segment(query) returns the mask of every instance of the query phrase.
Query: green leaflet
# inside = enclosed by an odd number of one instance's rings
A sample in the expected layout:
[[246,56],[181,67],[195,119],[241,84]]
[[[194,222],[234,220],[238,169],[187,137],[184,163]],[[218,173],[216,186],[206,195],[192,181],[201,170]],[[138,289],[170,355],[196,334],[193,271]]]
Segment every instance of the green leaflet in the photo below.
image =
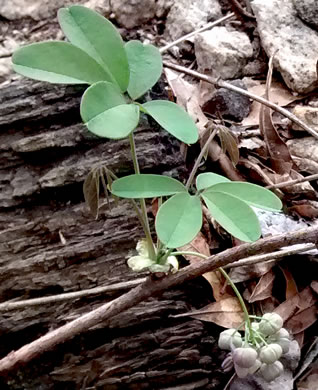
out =
[[225,193],[213,191],[206,191],[201,195],[213,217],[223,228],[235,237],[243,241],[251,242],[256,240],[260,237],[261,233],[259,222],[257,217],[253,210],[243,201],[235,197]]
[[140,198],[149,198],[172,195],[181,192],[187,192],[185,186],[180,182],[175,179],[171,178],[167,176],[151,174],[136,174],[123,177],[114,181],[112,185],[112,193],[118,197],[127,198],[139,199]]
[[220,192],[228,194],[236,197],[248,204],[262,209],[273,211],[277,211],[281,210],[282,206],[281,200],[272,192],[269,190],[260,186],[251,183],[243,182],[228,182],[224,183],[219,183],[208,189],[205,191],[212,192]]
[[172,102],[163,100],[153,100],[155,101],[150,101],[142,105],[142,106],[150,116],[154,118],[163,128],[175,137],[181,141],[187,144],[192,144],[198,141],[198,131],[196,126],[192,119],[183,108]]
[[160,207],[156,217],[155,225],[157,234],[159,239],[163,243],[169,248],[176,248],[184,245],[190,242],[197,235],[201,228],[202,224],[202,216],[201,203],[199,197],[190,195],[187,193],[179,193],[170,198]]
[[99,63],[110,76],[110,81],[115,82],[123,92],[127,90],[129,79],[129,69],[127,57],[123,42],[119,33],[112,23],[101,15],[90,9],[79,5],[75,5],[68,8],[63,8],[58,11],[58,19],[61,27],[65,35],[72,44],[80,48],[93,58]]
[[127,91],[131,98],[135,100],[142,96],[146,92],[158,81],[162,72],[162,59],[159,50],[154,46],[150,44],[144,44],[136,40],[131,40],[125,44],[125,49],[127,54],[130,71],[130,77]]
[[37,80],[45,81],[53,83],[72,84],[92,84],[102,80],[111,81],[109,75],[95,60],[82,50],[69,43],[56,41],[49,41],[47,42],[35,43],[21,48],[14,53],[12,59],[13,65],[13,69],[17,72],[27,77]]
[[230,182],[230,180],[223,176],[214,173],[208,172],[207,173],[203,173],[198,175],[196,179],[196,186],[198,191],[203,190],[216,184],[226,182]]
[[[98,115],[90,119],[85,123],[88,129],[93,133],[98,136],[113,139],[119,139],[127,137],[136,127],[139,121],[139,107],[134,104],[125,104],[116,106],[102,112]],[[85,121],[85,118],[82,119]]]

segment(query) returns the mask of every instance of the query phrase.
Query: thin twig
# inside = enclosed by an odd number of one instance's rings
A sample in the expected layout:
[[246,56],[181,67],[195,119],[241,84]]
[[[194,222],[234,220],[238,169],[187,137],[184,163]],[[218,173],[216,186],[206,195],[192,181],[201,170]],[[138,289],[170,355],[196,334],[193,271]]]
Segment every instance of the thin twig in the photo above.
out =
[[286,117],[301,127],[313,136],[318,139],[318,133],[297,117],[293,114],[287,110],[261,97],[241,88],[235,86],[231,84],[220,79],[216,79],[193,70],[190,70],[182,66],[174,64],[164,61],[163,64],[168,68],[187,74],[196,78],[217,86],[221,88],[224,88],[248,97],[270,108]]
[[130,289],[137,286],[142,283],[145,282],[146,278],[141,278],[126,282],[122,282],[107,286],[103,286],[84,290],[81,291],[59,294],[51,296],[17,301],[13,302],[5,302],[0,304],[0,312],[27,308],[25,307],[38,306],[48,304],[56,303],[64,301],[77,299],[87,297],[93,295],[98,295],[102,294]]
[[277,259],[284,257],[293,255],[311,250],[316,248],[315,244],[303,244],[305,245],[292,249],[283,249],[279,251],[269,253],[255,256],[252,256],[238,261],[233,264],[230,264],[223,267],[224,269],[233,268],[255,264],[262,262],[269,261]]
[[237,0],[230,0],[230,3],[231,1],[233,7],[242,15],[252,20],[256,20],[256,17],[244,9],[241,5]]
[[201,32],[203,32],[212,28],[234,17],[235,16],[234,12],[229,14],[213,22],[211,22],[200,28],[188,34],[183,36],[159,49],[160,53],[162,53],[168,50],[172,47],[192,37]]
[[116,315],[144,301],[150,297],[162,294],[165,291],[184,282],[195,278],[205,273],[235,262],[246,257],[275,250],[291,245],[305,243],[316,243],[318,232],[318,226],[310,228],[266,238],[257,241],[252,243],[246,243],[241,245],[224,251],[207,259],[190,265],[182,269],[176,273],[160,279],[156,277],[156,273],[153,277],[149,277],[145,282],[112,301],[50,332],[36,340],[11,353],[0,360],[0,373],[2,375],[20,365],[26,363],[39,356],[45,352],[83,332],[102,322],[108,322]]
[[309,176],[298,179],[292,180],[266,186],[266,188],[271,189],[276,189],[289,186],[300,183],[305,182],[313,181],[314,180],[318,180],[318,174],[312,174],[314,175],[309,175]]

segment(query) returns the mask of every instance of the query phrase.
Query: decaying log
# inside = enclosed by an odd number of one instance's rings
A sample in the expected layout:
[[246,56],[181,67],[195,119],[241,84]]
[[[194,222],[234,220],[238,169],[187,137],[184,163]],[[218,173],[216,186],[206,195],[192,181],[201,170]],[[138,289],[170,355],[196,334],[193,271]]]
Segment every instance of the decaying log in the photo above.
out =
[[[108,285],[141,277],[129,271],[126,263],[127,253],[133,253],[136,242],[142,233],[130,204],[121,200],[117,205],[112,202],[111,209],[103,206],[99,220],[92,219],[83,200],[82,183],[90,168],[103,163],[119,174],[132,172],[128,142],[103,140],[92,137],[81,123],[79,115],[79,103],[83,87],[63,87],[19,79],[0,90],[0,150],[1,156],[0,181],[0,301],[43,296]],[[173,389],[216,388],[226,379],[217,373],[221,357],[216,351],[215,341],[211,335],[211,326],[192,319],[174,319],[169,316],[202,306],[211,298],[211,291],[208,285],[201,279],[165,293],[161,298],[149,300],[112,319],[110,326],[99,326],[46,354],[41,358],[3,379],[2,385],[14,389],[87,389],[91,388],[124,389]],[[53,329],[118,296],[120,292],[0,313],[0,351],[1,357]],[[173,174],[185,170],[178,142],[144,119],[136,134],[137,151],[142,171]]]

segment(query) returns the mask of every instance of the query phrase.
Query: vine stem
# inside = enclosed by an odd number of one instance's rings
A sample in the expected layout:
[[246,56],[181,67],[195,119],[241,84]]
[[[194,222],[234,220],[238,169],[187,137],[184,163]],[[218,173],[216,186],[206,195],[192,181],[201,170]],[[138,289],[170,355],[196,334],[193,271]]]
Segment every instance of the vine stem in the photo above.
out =
[[210,135],[208,139],[201,150],[201,151],[194,165],[186,184],[186,189],[188,190],[192,183],[194,177],[196,173],[204,155],[209,145],[217,133],[218,129],[214,129],[212,133]]
[[[218,269],[227,281],[233,290],[238,299],[244,314],[244,320],[247,325],[249,333],[251,336],[253,341],[255,341],[254,335],[254,331],[252,328],[249,314],[244,301],[240,293],[235,284],[225,270],[221,267],[218,268]],[[180,251],[178,252],[172,252],[171,255],[188,255],[200,257],[204,259],[208,259],[208,256],[205,255],[197,252],[185,251]]]
[[[146,204],[144,199],[140,199],[140,203],[143,222],[143,227],[147,242],[148,252],[149,256],[151,260],[156,261],[156,253],[154,247],[154,246],[151,235],[149,224],[147,213]],[[140,170],[136,150],[135,143],[132,131],[129,136],[129,139],[131,152],[134,168],[136,174],[140,174]]]
[[255,341],[254,334],[254,332],[252,328],[249,314],[244,301],[239,291],[225,270],[221,267],[220,266],[219,270],[232,288],[238,299],[242,309],[244,313],[244,318],[248,328],[249,333],[251,336],[253,341]]

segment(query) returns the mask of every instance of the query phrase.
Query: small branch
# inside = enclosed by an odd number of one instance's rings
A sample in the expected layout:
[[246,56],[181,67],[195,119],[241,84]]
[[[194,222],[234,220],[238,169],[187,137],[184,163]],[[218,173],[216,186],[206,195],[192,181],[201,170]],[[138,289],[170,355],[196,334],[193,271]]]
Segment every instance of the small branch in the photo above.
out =
[[247,18],[252,20],[256,20],[256,17],[244,9],[241,5],[237,0],[230,0],[230,1],[232,5],[238,12],[239,13]]
[[0,360],[0,373],[2,375],[20,365],[29,362],[59,344],[63,343],[77,335],[88,330],[92,327],[102,322],[108,322],[116,315],[144,301],[150,297],[158,295],[171,288],[184,282],[195,278],[205,273],[235,262],[246,257],[279,249],[291,245],[305,243],[316,243],[318,232],[318,226],[310,228],[266,238],[257,241],[252,243],[246,243],[222,252],[207,259],[190,265],[182,269],[176,273],[160,279],[157,279],[149,277],[144,283],[138,286],[127,293],[104,305],[50,332],[36,340],[11,353]]
[[23,309],[29,307],[55,303],[82,298],[94,295],[98,295],[113,292],[125,290],[130,289],[137,286],[142,283],[145,282],[146,278],[141,278],[131,281],[118,283],[111,285],[107,286],[103,286],[90,289],[86,289],[81,291],[59,294],[52,296],[36,298],[32,299],[22,300],[14,302],[5,302],[0,304],[0,312],[2,312],[19,309]]
[[283,257],[289,256],[315,249],[317,245],[313,244],[303,244],[305,245],[292,249],[283,249],[278,251],[260,255],[248,257],[249,258],[243,259],[238,261],[233,264],[231,264],[224,266],[224,269],[235,268],[243,266],[251,265],[259,263],[273,260],[282,258]]
[[314,175],[309,175],[309,176],[298,179],[292,180],[266,186],[266,188],[271,189],[276,189],[285,187],[300,183],[305,182],[313,181],[314,180],[318,180],[318,174],[312,174]]
[[301,127],[314,137],[318,139],[318,133],[294,115],[287,110],[261,97],[243,89],[235,86],[229,83],[219,79],[217,80],[209,76],[205,75],[193,70],[190,70],[184,67],[164,61],[163,64],[168,68],[187,74],[196,78],[217,86],[221,88],[224,88],[248,97],[270,108],[286,117]]
[[213,22],[211,22],[200,28],[188,34],[183,36],[159,49],[160,53],[163,53],[168,50],[172,47],[177,45],[182,42],[189,39],[190,38],[201,32],[203,32],[212,28],[234,17],[235,16],[234,12],[229,14]]

